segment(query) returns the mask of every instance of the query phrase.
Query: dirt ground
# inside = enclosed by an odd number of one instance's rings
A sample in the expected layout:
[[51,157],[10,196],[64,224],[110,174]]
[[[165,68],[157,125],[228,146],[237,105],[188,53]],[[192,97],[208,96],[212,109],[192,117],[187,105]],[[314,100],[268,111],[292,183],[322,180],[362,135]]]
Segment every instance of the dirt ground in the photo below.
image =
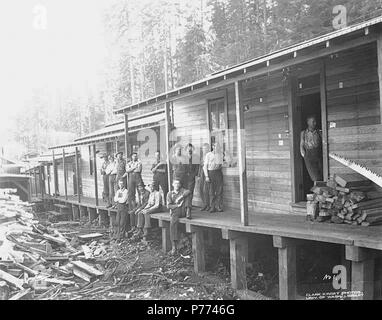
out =
[[219,272],[207,272],[201,275],[196,275],[193,270],[193,261],[191,253],[190,239],[185,235],[180,244],[180,254],[174,256],[162,253],[161,248],[159,229],[154,229],[152,233],[152,240],[148,242],[125,240],[121,243],[114,243],[107,239],[99,240],[107,246],[110,251],[107,256],[93,261],[96,267],[105,272],[105,276],[92,284],[80,283],[81,289],[75,288],[66,288],[53,298],[63,300],[91,300],[95,299],[108,300],[155,299],[181,300],[193,299],[211,299],[215,300],[224,299],[238,299],[236,292],[230,287],[229,275]]

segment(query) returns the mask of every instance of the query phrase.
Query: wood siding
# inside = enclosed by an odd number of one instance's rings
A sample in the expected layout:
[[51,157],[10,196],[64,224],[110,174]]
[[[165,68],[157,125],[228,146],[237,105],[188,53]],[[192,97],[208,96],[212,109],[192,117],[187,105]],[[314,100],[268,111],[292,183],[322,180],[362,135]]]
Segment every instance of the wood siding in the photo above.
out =
[[291,195],[291,176],[289,142],[288,105],[288,93],[287,84],[280,75],[268,77],[256,80],[246,82],[243,87],[244,91],[244,105],[249,109],[245,113],[246,148],[247,154],[246,163],[247,167],[248,195],[249,213],[260,212],[289,213],[290,209]]
[[[376,43],[339,53],[338,56],[326,59],[327,98],[328,118],[328,131],[329,151],[351,159],[382,175],[382,127],[380,121],[380,109],[378,67]],[[330,159],[329,166],[330,177],[337,173],[349,173],[353,171],[334,160]],[[340,89],[340,81],[343,87]]]

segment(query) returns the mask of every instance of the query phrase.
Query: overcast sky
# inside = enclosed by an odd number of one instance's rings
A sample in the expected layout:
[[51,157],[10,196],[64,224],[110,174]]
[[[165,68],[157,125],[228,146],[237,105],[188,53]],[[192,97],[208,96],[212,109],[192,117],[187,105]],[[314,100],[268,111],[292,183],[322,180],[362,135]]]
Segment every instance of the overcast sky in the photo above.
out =
[[102,12],[107,0],[48,0],[44,1],[24,0],[0,0],[0,49],[0,106],[1,110],[0,125],[0,142],[6,140],[9,126],[15,125],[10,119],[24,104],[31,94],[33,88],[48,88],[52,92],[58,89],[71,87],[78,91],[94,86],[97,79],[97,73],[105,54],[102,20]]

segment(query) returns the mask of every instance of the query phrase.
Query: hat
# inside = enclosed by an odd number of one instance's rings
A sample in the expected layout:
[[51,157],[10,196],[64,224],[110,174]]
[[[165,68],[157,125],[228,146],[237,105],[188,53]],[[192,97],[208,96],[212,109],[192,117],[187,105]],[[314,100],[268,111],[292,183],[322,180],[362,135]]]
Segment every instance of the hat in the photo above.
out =
[[123,152],[121,151],[117,152],[116,152],[115,156],[117,156],[119,154],[123,155]]
[[159,184],[157,181],[152,181],[147,185],[149,186],[153,186],[157,187]]
[[106,153],[102,154],[101,154],[100,158],[102,159],[103,158],[107,158],[108,157]]
[[143,187],[144,189],[145,185],[143,182],[142,183],[141,181],[138,185],[138,187]]

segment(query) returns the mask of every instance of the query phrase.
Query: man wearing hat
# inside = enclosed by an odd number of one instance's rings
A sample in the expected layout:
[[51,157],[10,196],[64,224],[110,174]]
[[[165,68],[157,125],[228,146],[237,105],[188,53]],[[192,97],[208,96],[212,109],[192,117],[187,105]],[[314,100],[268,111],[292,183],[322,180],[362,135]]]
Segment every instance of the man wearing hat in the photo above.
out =
[[141,175],[142,169],[142,163],[138,158],[137,152],[133,152],[131,156],[131,161],[126,164],[126,173],[129,174],[128,180],[129,200],[129,208],[133,208],[134,207],[134,203],[133,203],[136,195],[136,191],[139,184],[143,183]]
[[150,195],[148,201],[146,205],[143,209],[138,212],[138,217],[137,228],[138,226],[137,236],[139,237],[143,235],[145,241],[147,239],[148,233],[148,229],[151,228],[150,214],[162,212],[163,199],[161,194],[159,191],[159,187],[156,182],[152,182],[149,186],[150,186]]
[[109,191],[108,204],[107,208],[109,208],[113,206],[115,191],[115,187],[117,170],[116,163],[114,159],[114,158],[113,154],[109,155],[109,163],[105,171],[106,175],[108,175],[109,185]]
[[118,181],[122,179],[126,187],[127,185],[127,180],[126,175],[127,177],[126,170],[126,162],[123,158],[123,153],[124,152],[120,151],[116,153],[116,163],[117,169],[116,182],[116,186],[118,189]]
[[109,175],[106,174],[106,170],[109,163],[107,154],[106,153],[101,156],[101,159],[103,159],[103,162],[101,166],[100,172],[103,179],[103,191],[102,195],[104,203],[105,202],[107,202],[109,197]]
[[128,192],[126,188],[125,187],[124,182],[121,178],[118,182],[119,188],[116,193],[115,196],[114,200],[116,204],[117,208],[117,212],[115,224],[115,231],[113,235],[113,239],[121,240],[125,236],[126,228],[126,224],[127,220],[128,212],[127,204],[126,204],[128,197]]
[[190,143],[188,143],[185,148],[186,152],[187,163],[185,165],[185,175],[183,187],[191,192],[190,193],[186,208],[186,218],[191,219],[192,202],[195,185],[196,176],[198,175],[199,171],[200,156],[194,154],[194,150],[195,150],[194,146]]
[[167,207],[170,211],[170,238],[172,245],[172,249],[171,254],[175,254],[177,251],[177,243],[179,239],[179,235],[178,228],[180,218],[185,216],[186,209],[189,205],[189,199],[190,191],[183,188],[180,179],[176,176],[173,182],[173,190],[168,192],[167,197]]
[[155,183],[162,188],[164,198],[166,197],[169,189],[168,188],[168,175],[167,164],[166,162],[161,160],[161,158],[160,151],[156,151],[155,154],[155,161],[152,165],[151,172],[152,170],[153,176],[153,183]]
[[142,181],[138,186],[138,193],[135,207],[129,211],[130,223],[130,230],[128,233],[130,236],[133,232],[137,231],[138,213],[146,207],[150,195],[150,191],[146,190],[145,186]]

